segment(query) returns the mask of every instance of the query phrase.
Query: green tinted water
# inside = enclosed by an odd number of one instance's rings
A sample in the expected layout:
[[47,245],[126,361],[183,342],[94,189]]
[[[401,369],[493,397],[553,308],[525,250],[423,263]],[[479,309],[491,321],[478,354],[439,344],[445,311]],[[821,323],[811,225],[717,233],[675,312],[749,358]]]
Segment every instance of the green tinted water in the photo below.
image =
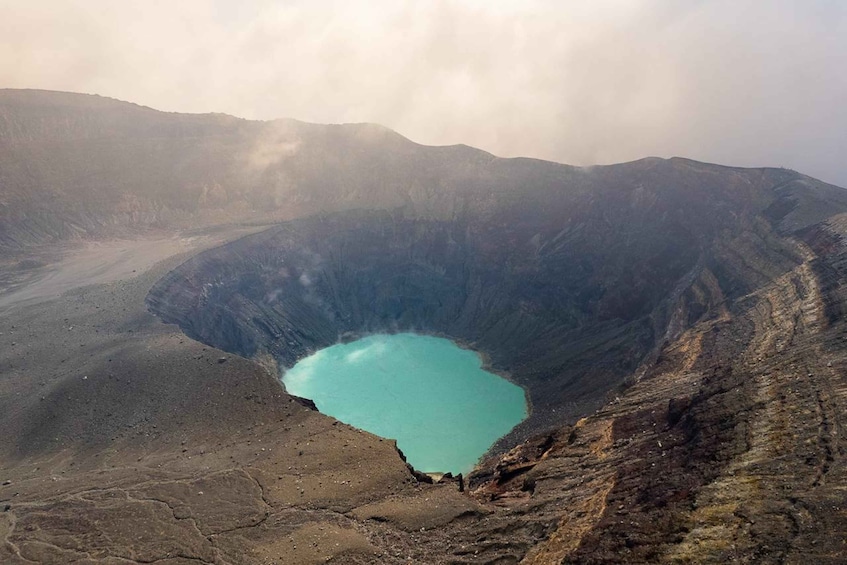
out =
[[373,335],[350,343],[331,346],[302,360],[282,375],[287,392],[313,400],[320,411],[346,423],[386,438],[394,438],[414,468],[426,472],[468,473],[491,445],[528,415],[523,389],[482,369],[479,355],[463,349],[446,339],[405,333],[392,335]]

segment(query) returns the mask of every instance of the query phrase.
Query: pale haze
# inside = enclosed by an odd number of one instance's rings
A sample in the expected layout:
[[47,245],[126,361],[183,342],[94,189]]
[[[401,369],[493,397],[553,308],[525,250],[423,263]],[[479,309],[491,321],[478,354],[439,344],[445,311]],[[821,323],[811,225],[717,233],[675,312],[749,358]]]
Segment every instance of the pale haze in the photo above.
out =
[[421,144],[469,144],[503,156],[530,156],[578,165],[606,164],[651,156],[681,156],[733,165],[788,167],[843,186],[847,185],[847,1],[498,1],[458,0],[403,2],[202,0],[125,2],[111,0],[19,1],[0,0],[0,86],[95,93],[174,112],[222,112],[252,119],[294,118],[323,123],[380,122]]

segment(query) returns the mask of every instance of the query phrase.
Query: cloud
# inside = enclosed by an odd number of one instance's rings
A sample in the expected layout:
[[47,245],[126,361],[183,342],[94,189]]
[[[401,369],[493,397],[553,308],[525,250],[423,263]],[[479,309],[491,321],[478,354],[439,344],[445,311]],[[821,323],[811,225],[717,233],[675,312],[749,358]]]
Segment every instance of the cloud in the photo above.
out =
[[[783,165],[847,186],[847,168],[842,157],[847,132],[847,6],[834,0],[599,0],[593,3],[561,0],[432,0],[351,2],[338,0],[234,2],[230,0],[128,3],[105,0],[45,0],[29,4],[0,0],[0,72],[6,86],[95,92],[171,111],[220,111],[255,119],[289,117],[324,123],[372,121],[386,125],[419,142],[431,144],[468,143],[504,156],[526,155],[583,165],[624,161],[648,155],[683,156],[738,165]],[[258,167],[269,157],[260,147],[254,156]]]
[[291,394],[309,396],[312,392],[312,381],[315,376],[318,368],[323,361],[324,350],[321,350],[297,362],[295,366],[286,370],[282,375],[282,379],[286,389]]
[[302,141],[292,124],[286,121],[277,121],[262,130],[261,134],[255,141],[249,151],[244,157],[247,173],[261,174],[268,168],[278,164],[284,160],[295,156],[299,151]]
[[366,345],[360,347],[345,355],[344,361],[350,364],[364,362],[374,362],[379,357],[383,355],[387,352],[387,346],[384,340],[381,339],[377,341],[372,341]]

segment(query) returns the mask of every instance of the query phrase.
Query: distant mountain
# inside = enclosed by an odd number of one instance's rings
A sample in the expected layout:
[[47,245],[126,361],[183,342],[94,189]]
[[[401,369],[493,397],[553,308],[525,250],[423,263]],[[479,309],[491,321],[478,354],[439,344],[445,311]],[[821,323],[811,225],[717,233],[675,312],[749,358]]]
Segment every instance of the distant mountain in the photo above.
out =
[[781,169],[733,169],[680,160],[650,159],[629,164],[583,169],[528,159],[502,159],[466,146],[432,147],[418,145],[385,128],[371,124],[317,125],[290,120],[265,122],[249,121],[220,114],[174,114],[97,96],[34,90],[0,90],[0,248],[13,249],[59,240],[126,234],[154,228],[191,228],[228,222],[269,221],[355,208],[404,209],[422,217],[452,218],[468,209],[468,200],[509,202],[526,198],[575,203],[576,194],[590,195],[580,206],[592,202],[599,214],[607,191],[635,191],[632,198],[697,199],[740,212],[784,206],[789,226],[813,222],[847,202],[844,192],[799,174]]
[[0,95],[0,246],[11,248],[64,239],[124,233],[151,228],[182,228],[227,222],[289,218],[320,211],[366,206],[394,207],[444,189],[447,181],[493,158],[485,153],[464,147],[430,148],[417,145],[380,126],[365,124],[322,126],[288,120],[253,122],[217,114],[197,115],[171,114],[96,96],[42,91],[1,90]]

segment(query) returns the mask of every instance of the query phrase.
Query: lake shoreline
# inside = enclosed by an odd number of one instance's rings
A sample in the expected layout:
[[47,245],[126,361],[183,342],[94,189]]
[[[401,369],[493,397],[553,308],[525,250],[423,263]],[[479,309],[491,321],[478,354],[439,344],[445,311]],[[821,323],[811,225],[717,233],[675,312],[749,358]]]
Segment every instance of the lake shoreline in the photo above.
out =
[[384,438],[395,438],[414,467],[429,472],[470,473],[499,441],[530,415],[526,391],[508,378],[486,369],[486,358],[468,346],[443,336],[414,332],[370,333],[357,339],[348,333],[336,344],[303,357],[292,367],[279,372],[280,381],[289,394],[311,399],[321,413]]

